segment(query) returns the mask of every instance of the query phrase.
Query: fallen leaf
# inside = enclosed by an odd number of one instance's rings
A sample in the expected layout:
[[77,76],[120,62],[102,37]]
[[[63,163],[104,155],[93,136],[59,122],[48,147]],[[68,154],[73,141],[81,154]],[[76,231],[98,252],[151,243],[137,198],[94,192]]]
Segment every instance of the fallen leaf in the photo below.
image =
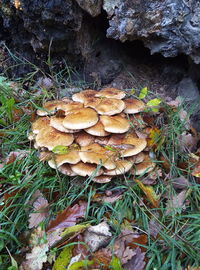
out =
[[166,215],[168,215],[172,213],[172,212],[176,212],[181,213],[183,206],[184,202],[186,198],[187,191],[185,190],[182,191],[178,194],[174,195],[170,200],[169,198],[166,206],[167,211],[166,209]]
[[158,208],[159,206],[159,201],[156,194],[155,193],[153,187],[149,186],[145,186],[140,180],[136,179],[134,181],[136,182],[142,191],[143,191],[147,198],[151,203],[153,207]]
[[68,246],[64,248],[60,253],[55,262],[53,266],[53,269],[51,270],[65,270],[68,265],[69,264],[72,257],[72,254],[73,246]]
[[199,141],[199,137],[197,136],[193,136],[192,134],[184,132],[185,133],[183,133],[179,136],[179,140],[180,146],[184,152],[185,151],[194,152],[196,150],[198,141]]
[[144,99],[146,96],[148,92],[148,88],[146,87],[145,87],[141,89],[138,97],[140,99]]
[[5,164],[9,164],[14,162],[17,158],[17,160],[21,160],[26,157],[32,152],[28,150],[15,150],[17,151],[10,152],[5,161]]
[[101,248],[101,249],[93,253],[92,259],[94,262],[93,269],[100,269],[105,270],[109,269],[109,267],[112,257],[112,252],[107,248]]
[[143,270],[146,264],[145,259],[145,253],[141,251],[141,250],[138,246],[135,250],[135,254],[127,263],[123,265],[123,268],[127,270]]
[[161,225],[155,220],[157,219],[152,218],[149,223],[149,232],[152,237],[156,238],[159,233],[160,229],[161,229]]
[[39,227],[32,232],[30,242],[31,252],[26,254],[26,258],[24,262],[21,264],[20,269],[21,270],[41,270],[43,266],[43,262],[44,264],[47,260],[47,256],[46,254],[49,248],[46,239],[45,231],[42,230],[41,227]]
[[97,251],[100,247],[104,246],[109,243],[110,239],[112,235],[110,231],[108,230],[110,229],[108,224],[105,222],[103,222],[99,224],[98,225],[89,227],[85,232],[84,235],[84,241],[90,248],[92,252],[93,252]]
[[65,209],[65,210],[58,214],[56,218],[49,223],[47,230],[47,232],[53,231],[57,229],[71,227],[69,226],[74,226],[76,223],[78,218],[84,217],[87,204],[88,203],[80,201],[79,203],[71,207],[70,206]]
[[45,220],[48,215],[48,201],[42,196],[41,196],[37,198],[37,199],[33,204],[33,213],[30,213],[29,218],[29,228],[31,228],[35,227],[41,222]]
[[190,185],[189,181],[188,180],[188,179],[183,176],[177,178],[175,178],[171,180],[173,186],[175,190],[180,190],[187,189]]

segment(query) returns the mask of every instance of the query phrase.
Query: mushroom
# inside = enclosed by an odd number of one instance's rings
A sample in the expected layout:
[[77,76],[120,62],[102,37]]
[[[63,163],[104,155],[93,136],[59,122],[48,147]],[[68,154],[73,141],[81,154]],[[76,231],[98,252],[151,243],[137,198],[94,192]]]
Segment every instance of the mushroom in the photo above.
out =
[[126,94],[125,92],[118,89],[112,88],[105,88],[101,90],[94,96],[97,97],[104,97],[109,98],[122,99],[124,98]]
[[32,131],[34,134],[38,134],[40,131],[41,130],[44,128],[49,127],[50,121],[49,117],[42,117],[38,118],[35,122],[32,123]]
[[116,133],[124,133],[128,131],[130,127],[129,121],[124,117],[120,115],[110,116],[102,115],[104,116],[100,116],[100,119],[104,127],[104,128],[107,132]]
[[122,159],[124,160],[117,160],[115,164],[116,164],[116,168],[112,170],[105,170],[104,174],[106,175],[110,175],[114,176],[115,175],[119,175],[124,174],[130,170],[133,165],[132,162],[131,162],[128,160]]
[[47,101],[47,102],[43,104],[42,108],[37,110],[37,114],[40,116],[45,116],[54,114],[57,110],[63,108],[63,105],[66,105],[67,103],[61,100],[54,100],[50,101]]
[[72,171],[78,175],[83,176],[92,176],[90,175],[98,176],[102,174],[103,172],[104,171],[100,168],[99,170],[96,165],[89,163],[80,162],[78,163],[70,166]]
[[101,183],[107,183],[111,181],[112,180],[112,176],[108,175],[99,175],[101,176],[97,176],[92,179],[94,181],[92,182]]
[[141,175],[147,173],[151,171],[155,168],[156,164],[152,161],[148,155],[146,154],[144,159],[143,162],[140,163],[134,166],[133,167],[131,171],[132,176],[133,175],[137,175],[135,176]]
[[73,94],[72,96],[72,100],[77,102],[86,103],[84,102],[90,98],[96,97],[95,96],[98,92],[96,90],[88,89],[83,91],[82,91],[78,93]]
[[84,163],[89,163],[100,164],[105,167],[105,168],[110,170],[115,168],[116,166],[114,161],[113,160],[113,155],[116,154],[107,150],[103,147],[96,143],[90,145],[81,147],[81,150],[79,154],[81,159]]
[[81,131],[78,129],[68,129],[64,127],[63,123],[64,117],[62,117],[52,116],[50,119],[50,126],[62,132],[69,133],[75,133]]
[[141,112],[144,110],[145,106],[144,102],[140,100],[134,99],[128,98],[130,99],[125,99],[123,100],[125,104],[125,107],[124,112],[128,114],[133,114]]
[[80,109],[75,109],[67,112],[65,117],[63,121],[63,126],[68,129],[83,129],[88,128],[94,125],[98,122],[99,119],[97,114],[96,111],[90,108],[82,108]]
[[45,147],[49,149],[47,150],[51,150],[56,146],[60,145],[64,146],[68,146],[72,144],[74,140],[74,138],[73,134],[65,133],[61,132],[57,130],[52,127],[49,126],[44,129],[40,130],[36,137],[36,143],[38,147]]
[[94,143],[95,138],[93,138],[95,137],[89,134],[84,131],[82,131],[76,134],[75,135],[75,141],[78,145],[83,146],[87,146],[93,143]]
[[72,170],[70,166],[71,165],[64,163],[66,164],[64,164],[59,167],[58,166],[58,171],[59,171],[63,174],[70,176],[76,176],[78,175],[74,172]]
[[101,121],[99,120],[95,125],[89,128],[85,129],[86,132],[94,136],[106,136],[110,135],[110,133],[104,130],[104,127]]
[[55,168],[59,167],[65,163],[72,164],[76,164],[80,161],[80,157],[77,151],[73,151],[73,150],[65,154],[55,154],[53,158],[54,159],[49,160],[48,163],[50,167],[55,169]]

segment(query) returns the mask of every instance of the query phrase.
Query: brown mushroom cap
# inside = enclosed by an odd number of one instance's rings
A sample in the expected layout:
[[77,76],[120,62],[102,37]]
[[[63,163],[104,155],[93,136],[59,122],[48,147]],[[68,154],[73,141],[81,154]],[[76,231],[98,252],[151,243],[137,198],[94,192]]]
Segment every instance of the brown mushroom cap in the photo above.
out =
[[143,162],[145,158],[145,154],[142,152],[139,153],[139,154],[126,158],[131,162],[135,164],[137,164]]
[[98,122],[98,116],[95,110],[94,110],[90,108],[84,108],[80,109],[75,109],[67,112],[67,113],[63,121],[63,124],[65,128],[72,129],[83,129],[88,128],[94,125]]
[[120,154],[121,156],[125,157],[129,157],[137,154],[144,150],[147,145],[147,141],[145,139],[139,138],[134,134],[136,133],[127,133],[125,134],[117,135],[113,135],[111,136],[109,142],[108,140],[108,145],[112,145],[114,147],[118,145],[131,146],[129,147],[124,147],[124,149],[121,148],[121,151],[119,148]]
[[131,174],[134,175],[141,175],[147,173],[151,171],[155,168],[156,164],[155,163],[151,161],[150,157],[146,154],[144,159],[143,162],[140,163],[134,166],[133,167],[131,171]]
[[64,117],[62,117],[52,116],[50,119],[50,126],[62,132],[71,133],[75,133],[81,131],[79,130],[68,129],[63,126],[63,123]]
[[73,134],[65,133],[59,131],[50,126],[46,128],[41,130],[37,135],[36,138],[36,144],[40,147],[45,147],[51,150],[56,146],[60,145],[64,146],[68,146],[72,144],[74,139],[74,138]]
[[118,89],[112,88],[105,88],[101,90],[94,96],[99,97],[104,97],[109,98],[122,99],[124,98],[126,94],[125,92]]
[[112,176],[104,175],[99,175],[101,176],[97,176],[92,179],[93,181],[94,182],[104,184],[102,183],[107,183],[111,181],[112,180]]
[[130,127],[129,121],[125,118],[120,115],[110,116],[103,115],[99,117],[103,125],[105,130],[108,132],[115,133],[124,133],[128,131]]
[[74,176],[78,175],[74,172],[72,170],[69,164],[65,164],[61,165],[58,169],[58,171],[59,171],[64,174],[70,176]]
[[131,99],[132,98],[128,99],[124,99],[125,105],[125,107],[124,112],[128,114],[133,114],[138,113],[144,110],[145,106],[144,102],[140,100],[135,99]]
[[72,100],[78,102],[85,103],[86,100],[90,98],[93,98],[98,92],[96,90],[88,89],[83,91],[82,91],[78,93],[73,94],[72,96]]
[[124,174],[130,170],[133,165],[132,162],[131,162],[128,160],[123,159],[125,160],[117,160],[116,163],[116,168],[112,170],[105,170],[104,174],[109,175],[113,175],[111,176],[118,175]]
[[113,157],[115,153],[109,151],[104,148],[96,143],[90,145],[81,147],[81,150],[79,154],[82,161],[86,163],[86,162],[89,163],[100,164],[106,168],[107,169],[114,169],[116,166],[114,160],[113,162]]
[[48,163],[51,168],[56,168],[61,166],[62,164],[67,163],[72,164],[76,164],[80,161],[80,157],[78,153],[78,151],[69,151],[68,153],[64,154],[55,154],[53,159],[49,160]]
[[108,142],[110,138],[110,136],[104,136],[100,137],[96,136],[98,137],[94,138],[94,142],[99,144],[100,145],[107,145]]
[[34,134],[38,134],[40,131],[41,130],[44,128],[49,127],[50,121],[49,117],[41,117],[39,118],[35,121],[32,123],[32,131]]
[[94,136],[108,136],[110,133],[104,130],[104,127],[100,120],[99,120],[96,125],[93,126],[89,128],[85,129],[86,132]]
[[103,172],[104,171],[100,168],[101,169],[97,169],[97,166],[93,164],[81,162],[78,163],[74,165],[70,165],[71,168],[73,172],[77,174],[77,175],[84,176],[90,176],[94,174],[94,176],[98,176],[102,174]]
[[93,138],[95,137],[89,134],[84,131],[81,131],[75,134],[75,141],[78,145],[82,146],[86,146],[91,144],[94,143],[95,138]]
[[94,109],[101,115],[114,115],[120,113],[124,110],[125,106],[125,104],[122,100],[118,99],[110,98],[90,98],[84,103],[85,107],[90,107]]
[[42,108],[44,109],[39,109],[37,110],[37,114],[40,116],[44,116],[52,114],[54,114],[59,107],[67,104],[67,103],[61,100],[51,100],[53,101],[48,101],[44,103]]

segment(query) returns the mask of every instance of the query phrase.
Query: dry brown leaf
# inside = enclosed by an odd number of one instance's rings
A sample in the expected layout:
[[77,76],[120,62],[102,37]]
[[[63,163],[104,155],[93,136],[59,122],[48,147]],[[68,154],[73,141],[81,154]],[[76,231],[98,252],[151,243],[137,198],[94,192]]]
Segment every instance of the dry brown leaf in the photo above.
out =
[[103,248],[98,251],[97,251],[93,254],[92,259],[94,262],[93,266],[92,264],[92,269],[100,269],[105,270],[109,269],[109,265],[112,258],[112,252],[107,248]]
[[138,246],[135,250],[135,254],[127,263],[123,265],[123,268],[127,270],[143,270],[146,264],[145,261],[145,253],[141,251],[141,250]]
[[166,211],[166,215],[171,214],[173,211],[180,212],[182,211],[183,205],[186,198],[186,194],[187,192],[188,191],[184,190],[182,191],[178,194],[174,195],[171,199],[168,200],[166,208],[167,209]]
[[49,223],[47,230],[48,232],[63,228],[65,228],[73,226],[76,224],[78,218],[84,217],[87,204],[86,202],[80,201],[79,202],[79,203],[71,207],[70,206],[65,209],[65,210],[58,214],[56,218]]
[[196,150],[198,141],[199,141],[199,136],[193,136],[192,134],[184,132],[185,133],[182,133],[179,137],[179,139],[180,145],[183,151],[195,152],[194,151]]
[[180,176],[180,177],[172,179],[172,184],[175,190],[180,190],[187,189],[190,185],[189,181],[188,180],[188,179],[183,176]]
[[48,201],[42,196],[41,196],[37,198],[37,199],[33,204],[33,213],[30,213],[29,218],[29,228],[31,228],[35,227],[41,222],[45,220],[48,215]]
[[108,224],[105,222],[103,222],[99,224],[98,225],[89,227],[85,232],[84,235],[84,241],[90,248],[93,253],[103,246],[107,245],[109,242],[112,235],[109,230],[110,229]]
[[26,157],[30,154],[30,151],[28,150],[18,150],[10,152],[5,161],[5,164],[9,164],[14,162],[16,159],[21,160]]

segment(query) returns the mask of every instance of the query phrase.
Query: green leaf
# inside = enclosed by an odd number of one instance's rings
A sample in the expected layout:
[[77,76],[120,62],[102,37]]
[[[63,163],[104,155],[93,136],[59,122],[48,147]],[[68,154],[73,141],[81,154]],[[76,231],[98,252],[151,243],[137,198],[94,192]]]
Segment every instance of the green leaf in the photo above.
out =
[[68,246],[64,248],[59,255],[56,260],[53,266],[53,269],[51,270],[66,270],[67,265],[69,264],[72,256],[72,252],[73,246]]
[[135,91],[133,87],[130,91],[130,94],[134,95],[135,93]]
[[139,94],[138,98],[140,99],[144,99],[146,96],[148,92],[148,88],[147,87],[143,87],[145,88],[142,88]]
[[69,147],[65,146],[59,145],[57,146],[55,146],[52,150],[53,153],[58,154],[65,154],[69,153]]
[[109,267],[110,265],[111,269],[116,270],[123,270],[123,269],[121,265],[120,259],[118,257],[114,256],[111,261]]
[[149,101],[148,101],[146,105],[150,107],[155,107],[159,105],[159,104],[163,101],[158,98],[154,98],[156,99],[153,99]]
[[91,265],[95,262],[87,260],[81,260],[83,261],[79,261],[74,263],[69,267],[68,266],[67,270],[79,270],[81,268],[82,270],[84,266],[86,270],[87,268],[87,266]]
[[103,147],[105,148],[105,149],[110,151],[117,152],[115,151],[117,150],[112,147],[107,145]]
[[69,237],[74,234],[80,232],[84,231],[86,229],[90,226],[90,224],[87,224],[83,225],[75,225],[67,228],[62,232],[61,237],[64,237],[69,236]]

